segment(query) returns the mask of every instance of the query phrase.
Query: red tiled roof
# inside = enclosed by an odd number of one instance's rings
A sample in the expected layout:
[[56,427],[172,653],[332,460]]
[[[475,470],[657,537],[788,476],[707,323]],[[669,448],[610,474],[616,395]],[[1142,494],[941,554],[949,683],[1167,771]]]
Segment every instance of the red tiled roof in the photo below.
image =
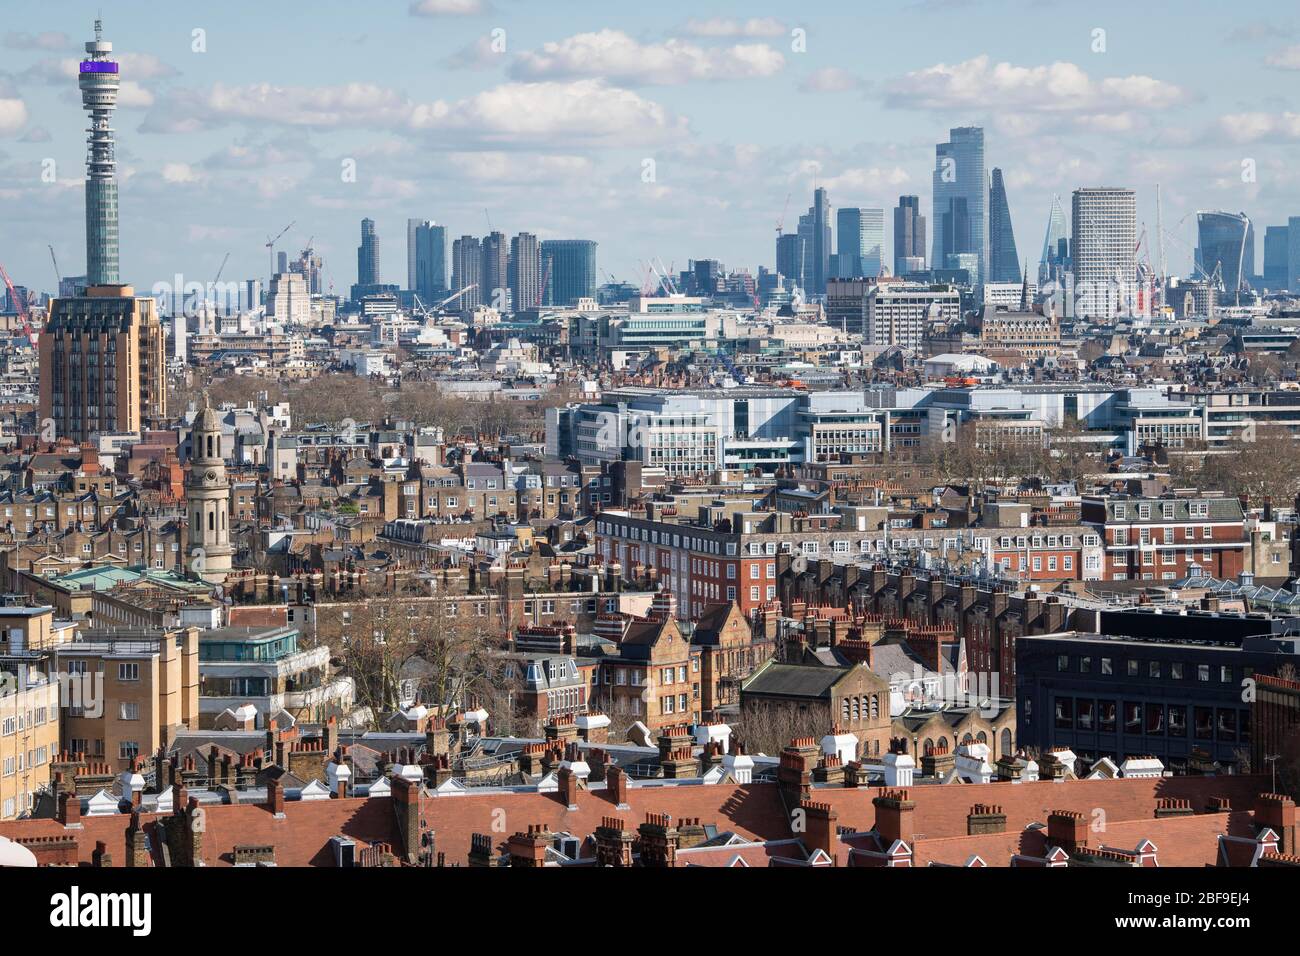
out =
[[[1157,846],[1160,865],[1204,865],[1215,861],[1218,834],[1253,837],[1249,808],[1268,785],[1264,776],[1228,776],[911,787],[917,866],[933,861],[961,865],[974,853],[991,866],[1007,866],[1013,853],[1042,853],[1042,835],[1023,832],[1031,822],[1045,823],[1054,810],[1076,811],[1091,821],[1095,807],[1105,811],[1105,828],[1092,843],[1130,850],[1147,838]],[[230,865],[234,845],[274,844],[277,866],[332,866],[329,838],[341,834],[364,844],[398,844],[394,800],[380,797],[287,802],[284,818],[277,819],[260,804],[205,805],[206,829],[202,838],[202,857],[209,866]],[[492,834],[497,847],[503,846],[509,835],[536,825],[586,838],[616,809],[605,791],[582,791],[572,811],[554,794],[491,791],[448,797],[423,797],[419,814],[449,864],[466,863],[472,833]],[[694,818],[750,840],[790,840],[790,820],[776,784],[628,787],[628,808],[615,812],[634,829],[651,813],[666,813],[676,820]],[[128,814],[83,817],[81,830],[69,830],[49,819],[0,822],[0,834],[10,838],[76,836],[80,862],[89,863],[97,841],[105,842],[116,866],[124,865],[124,834],[131,821]],[[883,793],[880,788],[818,788],[815,798],[835,810],[838,825],[865,831],[875,827],[873,798]],[[966,836],[967,816],[973,804],[998,804],[1007,816],[1007,833]],[[1165,797],[1187,799],[1198,815],[1155,819],[1156,800]],[[720,854],[729,862],[737,852],[752,865],[763,865],[776,849],[731,848],[732,854],[698,853],[715,865]],[[1201,814],[1212,797],[1227,797],[1235,810],[1229,813]],[[141,818],[147,828],[158,818],[153,814]]]

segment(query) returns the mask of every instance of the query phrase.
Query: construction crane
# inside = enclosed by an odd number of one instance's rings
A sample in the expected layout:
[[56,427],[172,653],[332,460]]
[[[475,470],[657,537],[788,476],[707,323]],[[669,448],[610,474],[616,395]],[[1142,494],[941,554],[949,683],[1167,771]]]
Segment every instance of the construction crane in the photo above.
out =
[[274,276],[275,272],[274,247],[276,242],[281,238],[296,224],[295,220],[282,229],[274,238],[269,237],[265,245],[268,250],[269,256],[269,276]]
[[670,295],[675,295],[679,294],[679,290],[672,276],[672,265],[665,269],[661,258],[657,258],[660,273],[662,274],[665,286],[665,291]]
[[18,295],[13,283],[1,263],[0,265],[0,279],[2,279],[11,301],[14,305],[22,322],[23,330],[27,337],[30,344],[34,349],[37,345],[37,335],[32,329],[28,307],[24,299]]
[[214,295],[216,294],[216,288],[222,274],[230,256],[229,252],[227,251],[212,283],[212,287]]
[[435,310],[443,309],[447,305],[463,296],[477,287],[477,283],[471,283],[460,290],[444,299],[435,305]]
[[58,265],[53,245],[48,246],[57,280],[61,286],[62,278]]
[[791,197],[791,193],[787,193],[780,218],[778,220],[776,226],[776,232],[779,239],[783,234],[783,230],[784,220],[788,211],[788,205]]

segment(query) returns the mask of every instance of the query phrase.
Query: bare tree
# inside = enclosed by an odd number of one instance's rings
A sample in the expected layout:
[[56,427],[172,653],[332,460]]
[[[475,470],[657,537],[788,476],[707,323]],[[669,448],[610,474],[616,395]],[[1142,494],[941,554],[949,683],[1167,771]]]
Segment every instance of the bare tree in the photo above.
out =
[[731,724],[733,731],[748,752],[776,755],[796,737],[812,735],[819,737],[828,729],[819,718],[808,713],[806,708],[792,702],[746,701],[742,708],[738,721]]
[[417,601],[399,595],[334,606],[319,612],[327,620],[318,620],[318,633],[338,633],[345,672],[355,680],[357,705],[369,708],[375,721],[396,709],[403,698],[412,698],[436,711],[449,712],[487,698],[497,699],[498,688],[504,677],[500,652],[506,641],[502,622],[461,614],[469,606],[453,597]]

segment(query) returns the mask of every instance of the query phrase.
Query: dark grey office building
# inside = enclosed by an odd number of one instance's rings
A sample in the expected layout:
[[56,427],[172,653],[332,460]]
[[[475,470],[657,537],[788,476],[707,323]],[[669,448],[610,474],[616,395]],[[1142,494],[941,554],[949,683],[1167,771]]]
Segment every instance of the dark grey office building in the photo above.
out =
[[380,281],[380,266],[377,234],[374,221],[368,218],[361,221],[361,242],[357,250],[358,272],[357,285],[363,288],[378,285]]
[[597,243],[591,240],[571,239],[567,240],[546,240],[541,243],[542,271],[550,274],[543,297],[543,304],[552,306],[565,307],[574,305],[579,298],[595,298],[597,285],[596,253]]
[[1288,259],[1289,231],[1288,226],[1268,226],[1265,231],[1264,242],[1263,283],[1270,291],[1289,288]]
[[483,264],[482,244],[478,238],[466,234],[452,243],[452,281],[453,291],[461,291],[472,285],[475,287],[463,295],[455,302],[455,308],[459,311],[468,311],[474,309],[483,302],[482,268]]
[[446,228],[431,221],[408,220],[408,282],[410,289],[420,296],[427,307],[433,305],[436,297],[441,298],[447,293],[446,242]]
[[926,219],[920,213],[920,201],[918,195],[899,196],[898,204],[894,211],[894,274],[898,276],[925,271]]
[[991,183],[989,195],[989,281],[997,283],[1016,282],[1022,280],[1022,267],[1019,261],[1005,186],[1001,169],[993,168],[991,175]]
[[[1216,762],[1220,772],[1240,772],[1251,745],[1250,702],[1251,678],[1257,674],[1275,674],[1282,665],[1300,663],[1294,621],[1201,612],[1158,614],[1127,611],[1101,613],[1100,633],[1068,632],[1016,639],[1017,722],[1018,745],[1029,748],[1068,747],[1087,761],[1109,756],[1121,763],[1126,757],[1156,756],[1174,773],[1211,770]],[[1283,636],[1289,623],[1293,635]]]

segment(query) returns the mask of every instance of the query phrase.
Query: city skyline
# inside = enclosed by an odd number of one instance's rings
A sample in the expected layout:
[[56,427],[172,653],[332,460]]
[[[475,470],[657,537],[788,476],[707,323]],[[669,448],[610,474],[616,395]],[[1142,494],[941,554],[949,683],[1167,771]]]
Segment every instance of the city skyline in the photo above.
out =
[[[938,17],[974,24],[975,12],[920,3],[889,15],[896,29],[927,41],[884,51],[867,74],[847,51],[824,12],[800,22],[760,4],[744,17],[691,20],[689,7],[655,25],[632,13],[574,9],[546,19],[514,2],[476,14],[424,16],[393,10],[373,14],[374,31],[350,35],[368,77],[349,84],[295,53],[296,79],[258,56],[261,42],[242,33],[235,49],[221,10],[200,26],[175,13],[150,21],[134,10],[110,11],[105,25],[124,66],[116,120],[122,212],[122,278],[143,287],[175,275],[208,282],[229,251],[228,277],[266,279],[264,239],[297,220],[278,248],[294,255],[310,235],[324,261],[325,287],[344,295],[354,280],[356,222],[369,217],[395,250],[410,217],[445,223],[449,236],[534,233],[542,240],[588,238],[600,244],[600,274],[639,284],[638,261],[655,257],[683,269],[689,259],[717,258],[731,269],[774,265],[771,233],[788,192],[787,232],[817,185],[827,189],[830,207],[893,208],[902,193],[921,196],[921,214],[934,223],[929,184],[936,144],[956,125],[984,125],[988,166],[1004,169],[1015,231],[1031,236],[1044,226],[1052,195],[1110,183],[1136,189],[1139,224],[1154,232],[1154,183],[1161,182],[1170,272],[1191,272],[1197,210],[1245,210],[1261,231],[1300,210],[1300,180],[1286,168],[1285,145],[1297,136],[1285,100],[1272,92],[1294,64],[1287,42],[1295,25],[1235,22],[1217,53],[1251,65],[1235,97],[1205,86],[1182,62],[1134,50],[1142,14],[1104,26],[1106,4],[1084,21],[1057,12],[1051,41],[1027,58],[993,35],[939,37],[926,27]],[[19,18],[29,29],[3,33],[8,63],[0,75],[0,183],[15,229],[37,241],[6,246],[0,259],[20,286],[53,290],[55,278],[43,246],[54,245],[64,274],[82,274],[84,122],[68,74],[96,12],[90,4],[70,4],[56,16],[31,6]],[[799,128],[745,121],[703,101],[737,105],[755,101],[800,117]],[[373,55],[420,39],[439,53],[421,57],[442,96],[425,95],[406,58]],[[314,28],[327,37],[341,28],[337,11],[325,11]],[[1007,2],[1000,11],[1033,20],[1030,7]],[[244,84],[220,79],[233,67],[249,78]],[[1244,161],[1253,160],[1255,183],[1242,182]],[[835,124],[849,107],[861,121]],[[884,261],[893,262],[892,235],[886,235]],[[342,181],[349,160],[355,163],[355,181]],[[269,27],[282,15],[259,10]],[[41,181],[49,159],[54,181]]]

